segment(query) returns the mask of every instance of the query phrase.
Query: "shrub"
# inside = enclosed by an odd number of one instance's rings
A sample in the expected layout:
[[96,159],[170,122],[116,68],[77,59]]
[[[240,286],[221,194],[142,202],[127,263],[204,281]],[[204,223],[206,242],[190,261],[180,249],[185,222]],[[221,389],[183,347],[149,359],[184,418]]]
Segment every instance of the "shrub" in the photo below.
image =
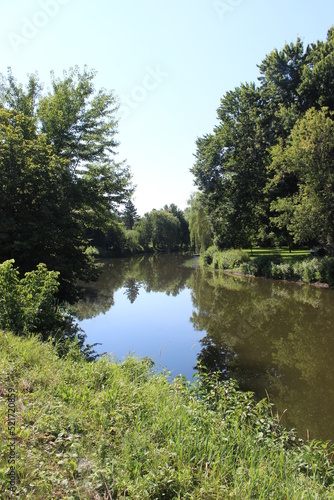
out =
[[17,328],[22,329],[21,323],[20,306],[20,295],[18,286],[19,282],[19,274],[18,270],[13,268],[14,260],[9,260],[0,265],[0,327],[4,329],[9,329],[15,331]]
[[235,250],[233,249],[225,251],[221,251],[215,246],[210,246],[205,252],[202,257],[203,264],[207,266],[213,265],[214,269],[229,269],[240,268],[241,264],[249,261],[250,259],[247,253],[246,253],[241,250]]
[[325,257],[321,262],[321,281],[322,281],[329,284],[329,285],[334,286],[334,257]]
[[269,256],[260,256],[255,258],[253,262],[255,267],[255,273],[254,271],[255,276],[268,278],[272,277],[272,267],[273,265],[277,265],[282,263],[282,259],[280,255],[276,254]]
[[14,260],[8,260],[0,265],[0,328],[13,331],[16,335],[26,335],[35,334],[40,336],[42,340],[51,340],[53,344],[57,345],[58,354],[64,355],[73,350],[73,342],[85,355],[89,359],[94,359],[95,356],[90,346],[84,347],[85,336],[65,307],[58,304],[56,297],[59,287],[58,272],[48,270],[45,264],[39,264],[36,270],[26,273],[24,278],[20,279],[19,272],[14,266]]
[[217,247],[214,245],[210,247],[204,252],[204,253],[202,257],[202,261],[205,266],[210,266],[213,262],[213,258],[215,254],[219,251]]
[[307,259],[300,262],[296,262],[293,267],[295,276],[301,279],[303,282],[308,283],[314,282],[321,281],[321,261],[316,258],[310,259],[312,260]]
[[248,275],[255,275],[256,270],[256,266],[254,262],[251,260],[248,262],[246,262],[242,263],[240,268],[242,273]]
[[282,279],[287,280],[293,277],[294,274],[293,267],[290,263],[286,263],[276,264],[272,262],[271,265],[271,277],[275,279]]
[[217,252],[214,256],[213,260],[215,268],[222,269],[231,269],[238,268],[244,263],[250,260],[250,256],[241,250],[236,250],[232,249],[227,251],[221,252]]

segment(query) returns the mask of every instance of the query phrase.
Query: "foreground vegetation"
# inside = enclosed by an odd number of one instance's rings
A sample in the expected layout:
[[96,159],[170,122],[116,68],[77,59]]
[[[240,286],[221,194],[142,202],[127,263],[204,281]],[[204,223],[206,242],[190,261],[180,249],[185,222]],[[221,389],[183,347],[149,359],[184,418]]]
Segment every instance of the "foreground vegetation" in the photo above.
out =
[[[168,374],[155,374],[151,360],[129,358],[121,364],[104,356],[95,362],[91,347],[83,345],[85,337],[77,328],[66,308],[59,305],[55,297],[59,286],[58,273],[48,270],[43,264],[21,277],[12,259],[0,265],[0,322],[1,424],[0,485],[2,496],[32,499],[106,499],[126,497],[135,499],[186,498],[333,498],[334,479],[333,452],[331,443],[315,442],[305,444],[280,426],[280,418],[273,415],[271,405],[266,401],[255,402],[251,394],[239,391],[233,381],[221,381],[216,374],[207,375],[205,369],[192,385],[181,377],[171,381]],[[248,254],[236,251],[229,253],[230,262],[240,254],[247,265],[251,262]]]
[[254,403],[251,394],[240,392],[232,382],[219,383],[215,378],[204,377],[193,385],[178,377],[170,383],[165,375],[154,373],[150,361],[130,358],[120,364],[104,357],[92,363],[86,361],[74,350],[61,360],[51,345],[41,342],[36,338],[20,338],[8,332],[0,332],[2,390],[1,395],[1,439],[3,443],[0,461],[0,479],[2,491],[8,491],[9,481],[8,448],[4,445],[8,439],[7,396],[15,391],[16,494],[21,498],[36,499],[64,498],[68,499],[117,498],[206,498],[333,498],[334,469],[332,465],[330,443],[299,443],[293,433],[285,431],[271,414],[269,402]]
[[316,258],[310,257],[309,253],[303,250],[291,251],[280,251],[276,249],[254,250],[253,252],[241,250],[234,250],[220,251],[216,246],[210,246],[201,257],[201,264],[217,269],[240,271],[243,274],[275,279],[279,279],[299,281],[306,283],[324,283],[334,286],[334,258],[330,257]]

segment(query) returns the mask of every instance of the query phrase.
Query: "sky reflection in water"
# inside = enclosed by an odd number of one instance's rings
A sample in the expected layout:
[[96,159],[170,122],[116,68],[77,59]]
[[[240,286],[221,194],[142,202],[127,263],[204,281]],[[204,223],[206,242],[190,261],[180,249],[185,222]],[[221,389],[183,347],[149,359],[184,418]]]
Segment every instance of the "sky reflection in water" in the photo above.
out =
[[168,368],[174,376],[183,373],[190,379],[194,373],[193,368],[196,364],[196,357],[201,348],[199,341],[204,334],[195,331],[190,321],[193,308],[189,289],[182,290],[176,297],[160,292],[146,292],[143,287],[140,287],[138,296],[132,304],[126,294],[127,288],[122,288],[115,293],[114,298],[115,305],[105,314],[101,313],[95,318],[82,321],[80,325],[84,330],[90,343],[100,342],[103,344],[94,348],[98,353],[106,352],[115,354],[120,361],[130,353],[140,357],[150,356],[155,362],[158,369]]
[[174,255],[158,255],[129,259],[108,260],[97,283],[88,285],[86,298],[77,305],[77,315],[90,343],[101,342],[95,351],[112,353],[121,361],[129,352],[141,357],[150,356],[160,371],[165,367],[175,376],[182,373],[191,379],[197,359],[211,371],[219,371],[222,378],[235,378],[242,389],[254,391],[257,398],[264,398],[268,392],[280,415],[287,409],[281,422],[289,428],[294,427],[302,438],[306,438],[308,430],[311,438],[334,440],[334,290],[323,289],[276,281],[229,276],[220,272],[212,272],[184,266],[185,257]]

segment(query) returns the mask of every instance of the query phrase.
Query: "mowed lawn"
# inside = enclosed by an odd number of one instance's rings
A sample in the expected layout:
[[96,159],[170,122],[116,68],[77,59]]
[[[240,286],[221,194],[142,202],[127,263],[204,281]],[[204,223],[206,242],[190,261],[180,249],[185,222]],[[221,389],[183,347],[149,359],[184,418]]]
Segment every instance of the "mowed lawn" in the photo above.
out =
[[295,261],[302,260],[306,258],[311,257],[310,250],[309,248],[294,250],[289,251],[288,247],[284,247],[280,248],[255,248],[251,251],[250,249],[243,249],[244,252],[248,254],[252,258],[265,256],[276,255],[280,255],[284,260],[289,261]]

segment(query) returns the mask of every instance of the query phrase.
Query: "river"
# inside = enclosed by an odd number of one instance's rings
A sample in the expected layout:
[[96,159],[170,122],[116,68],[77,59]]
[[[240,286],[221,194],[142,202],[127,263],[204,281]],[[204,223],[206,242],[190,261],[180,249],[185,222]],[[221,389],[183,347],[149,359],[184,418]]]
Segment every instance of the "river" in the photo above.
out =
[[86,334],[88,343],[102,343],[94,348],[99,353],[106,352],[121,360],[131,353],[137,356],[152,358],[158,370],[171,372],[172,377],[183,373],[189,379],[194,375],[197,361],[209,369],[220,371],[223,378],[235,378],[242,390],[252,390],[257,398],[269,397],[284,426],[295,429],[301,438],[334,440],[334,290],[276,281],[227,275],[218,271],[203,270],[194,265],[189,265],[189,258],[174,254],[144,256],[126,259],[112,259],[103,263],[103,270],[97,282],[86,285],[85,298],[75,306],[79,324]]

